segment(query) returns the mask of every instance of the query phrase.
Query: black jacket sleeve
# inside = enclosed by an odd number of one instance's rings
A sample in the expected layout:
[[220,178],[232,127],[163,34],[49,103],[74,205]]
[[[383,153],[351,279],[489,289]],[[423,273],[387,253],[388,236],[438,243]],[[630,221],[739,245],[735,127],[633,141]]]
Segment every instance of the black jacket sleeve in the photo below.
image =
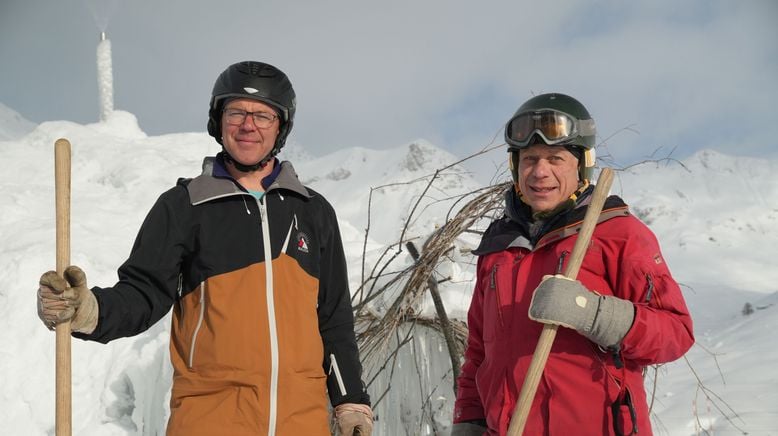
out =
[[169,311],[176,299],[178,288],[180,267],[184,257],[190,249],[185,235],[184,216],[190,209],[187,193],[183,187],[178,186],[161,195],[149,212],[140,228],[128,259],[118,270],[119,281],[112,287],[101,288],[96,286],[92,289],[98,302],[99,312],[98,324],[94,332],[90,334],[73,333],[74,337],[106,343],[116,338],[132,336],[145,331],[164,316]]
[[320,282],[318,315],[320,331],[324,346],[324,369],[327,376],[327,385],[331,403],[334,407],[343,403],[353,403],[370,404],[370,399],[365,389],[362,379],[362,370],[354,330],[353,310],[351,305],[345,256],[334,210],[325,201],[320,228],[321,248]]

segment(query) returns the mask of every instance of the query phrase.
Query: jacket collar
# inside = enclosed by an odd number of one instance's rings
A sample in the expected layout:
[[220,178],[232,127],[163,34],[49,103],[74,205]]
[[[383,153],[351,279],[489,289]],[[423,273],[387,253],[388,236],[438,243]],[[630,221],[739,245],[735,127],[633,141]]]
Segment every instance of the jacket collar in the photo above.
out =
[[[494,222],[486,231],[477,249],[472,252],[478,256],[514,247],[523,248],[533,250],[575,234],[579,231],[593,192],[593,186],[589,186],[576,200],[574,207],[562,211],[546,219],[535,236],[530,231],[530,224],[533,220],[530,207],[519,200],[514,190],[510,188],[505,195],[505,201],[506,205],[503,218]],[[628,207],[619,196],[608,196],[597,223],[619,216],[626,216],[630,214]]]
[[[187,186],[192,206],[220,198],[237,195],[250,195],[242,186],[230,176],[221,157],[218,155],[214,157],[206,157],[203,162],[201,175],[191,180]],[[279,163],[276,159],[273,172],[262,180],[262,184],[266,192],[281,189],[293,192],[307,198],[313,197],[310,193],[301,183],[291,163],[287,161]]]

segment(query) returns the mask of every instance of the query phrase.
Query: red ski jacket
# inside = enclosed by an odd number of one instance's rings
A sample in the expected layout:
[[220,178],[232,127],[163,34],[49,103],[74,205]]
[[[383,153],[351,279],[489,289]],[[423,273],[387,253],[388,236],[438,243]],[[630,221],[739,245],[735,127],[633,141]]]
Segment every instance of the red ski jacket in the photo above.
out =
[[[559,328],[525,426],[525,435],[606,435],[651,434],[643,375],[645,366],[676,360],[693,345],[692,321],[680,290],[663,259],[656,237],[640,220],[633,216],[620,198],[612,195],[606,203],[577,277],[589,289],[604,295],[611,295],[634,302],[635,320],[619,349],[605,350],[569,328]],[[511,191],[507,195],[506,216],[490,225],[478,249],[477,280],[468,316],[469,338],[458,386],[454,423],[485,419],[489,435],[505,435],[543,325],[529,319],[527,314],[532,294],[544,275],[564,272],[590,198],[591,188],[576,207],[551,219],[536,238],[529,236],[529,211]]]

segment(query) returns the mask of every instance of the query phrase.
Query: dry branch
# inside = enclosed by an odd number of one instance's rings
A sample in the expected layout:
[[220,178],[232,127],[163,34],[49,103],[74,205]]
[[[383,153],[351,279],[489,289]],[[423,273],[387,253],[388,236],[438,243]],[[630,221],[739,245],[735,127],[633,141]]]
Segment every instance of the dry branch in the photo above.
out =
[[[425,243],[418,261],[411,267],[399,272],[383,286],[370,295],[373,299],[378,294],[383,294],[392,289],[397,290],[397,286],[403,285],[382,317],[375,317],[373,313],[365,310],[366,306],[362,303],[357,311],[357,318],[366,323],[359,336],[360,346],[367,359],[377,350],[383,350],[388,340],[403,323],[418,319],[417,313],[421,298],[430,279],[434,280],[433,274],[442,257],[446,255],[456,238],[483,217],[493,215],[496,210],[501,209],[502,197],[509,184],[500,184],[481,191],[473,199],[466,203],[454,217],[434,232]],[[458,340],[458,350],[463,350],[466,334]],[[378,276],[370,276],[365,281],[376,281]],[[382,270],[387,268],[385,263]]]

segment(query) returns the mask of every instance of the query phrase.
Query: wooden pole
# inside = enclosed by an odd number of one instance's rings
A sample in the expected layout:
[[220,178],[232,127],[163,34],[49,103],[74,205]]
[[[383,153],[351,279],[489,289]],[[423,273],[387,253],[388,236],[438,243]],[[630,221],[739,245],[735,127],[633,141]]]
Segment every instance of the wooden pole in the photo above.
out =
[[[522,436],[530,409],[535,396],[538,385],[555,338],[558,326],[551,324],[544,324],[542,331],[520,393],[518,401],[515,407],[508,431],[507,436]],[[604,203],[607,198],[613,179],[613,171],[609,168],[603,168],[598,178],[593,194],[572,252],[570,260],[563,275],[572,279],[576,278]]]
[[[67,139],[61,138],[55,142],[55,173],[56,247],[56,271],[61,277],[70,262],[70,211],[71,177],[71,145]],[[56,404],[56,436],[70,436],[72,431],[71,413],[71,329],[70,320],[56,325],[56,384],[55,388]]]

